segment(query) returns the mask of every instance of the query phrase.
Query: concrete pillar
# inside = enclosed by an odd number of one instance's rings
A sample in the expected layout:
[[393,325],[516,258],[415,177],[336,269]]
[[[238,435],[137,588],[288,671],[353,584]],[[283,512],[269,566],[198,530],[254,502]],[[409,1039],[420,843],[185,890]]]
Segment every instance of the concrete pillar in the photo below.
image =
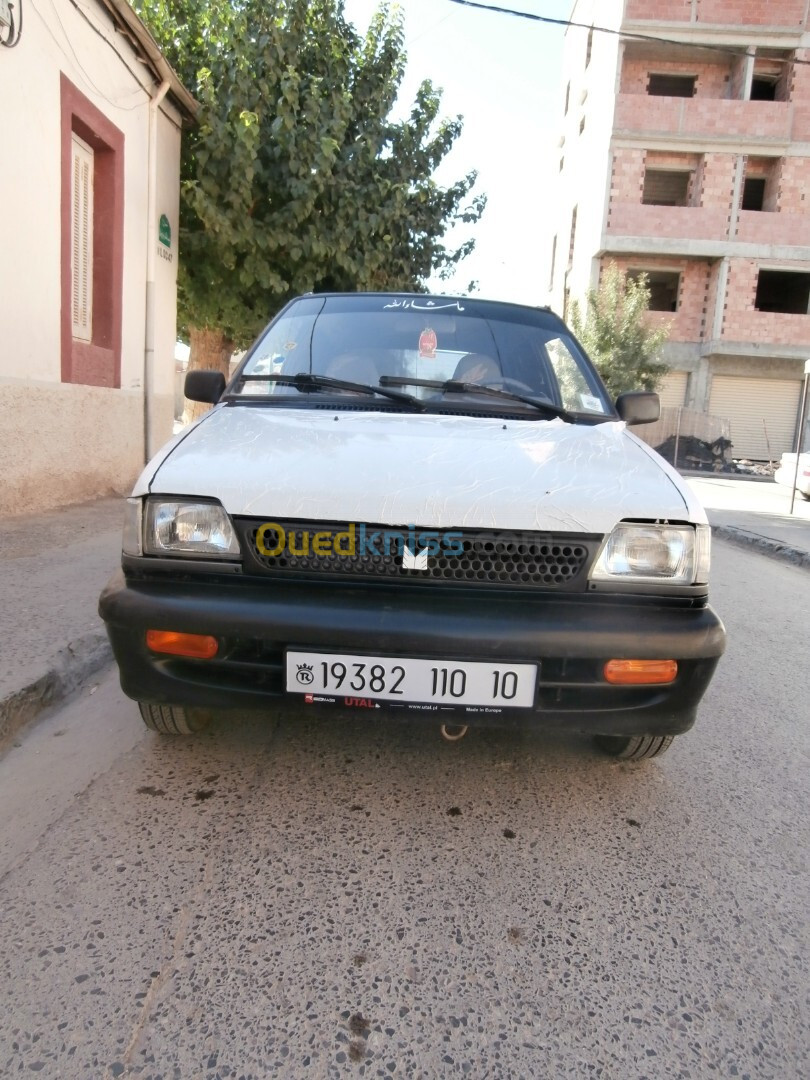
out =
[[708,412],[709,402],[711,366],[710,359],[705,356],[701,356],[694,371],[689,375],[686,407],[702,412]]
[[729,263],[729,256],[724,256],[721,261],[718,276],[714,314],[713,317],[711,339],[715,341],[719,340],[722,334],[724,310],[728,285]]

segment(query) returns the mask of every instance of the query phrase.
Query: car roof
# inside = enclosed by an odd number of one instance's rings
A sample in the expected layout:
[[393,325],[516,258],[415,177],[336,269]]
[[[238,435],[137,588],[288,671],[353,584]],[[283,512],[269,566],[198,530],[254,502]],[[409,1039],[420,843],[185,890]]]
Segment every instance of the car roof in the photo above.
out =
[[368,299],[381,298],[416,300],[427,302],[467,304],[472,310],[488,307],[506,311],[513,308],[516,313],[541,313],[550,316],[564,325],[563,321],[557,313],[548,305],[531,305],[499,300],[442,293],[426,293],[401,290],[385,290],[381,291],[314,291],[301,295],[310,298],[339,298],[343,299],[358,298]]

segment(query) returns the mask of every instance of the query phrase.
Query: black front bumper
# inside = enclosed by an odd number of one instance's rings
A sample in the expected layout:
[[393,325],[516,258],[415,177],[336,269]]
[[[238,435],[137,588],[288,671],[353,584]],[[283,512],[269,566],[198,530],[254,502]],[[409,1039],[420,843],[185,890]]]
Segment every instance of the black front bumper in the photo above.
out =
[[[518,724],[606,734],[675,734],[689,729],[725,645],[725,628],[711,608],[689,601],[613,595],[458,591],[435,585],[422,587],[362,586],[323,582],[271,582],[240,577],[134,578],[118,573],[103,591],[99,604],[120,670],[122,688],[129,697],[145,702],[218,708],[265,708],[284,694],[283,665],[285,648],[344,653],[541,664],[534,709],[482,716],[457,713],[458,722],[503,726]],[[612,686],[602,676],[604,662],[616,658],[678,660],[678,676],[669,686]],[[213,635],[220,641],[220,653],[212,661],[153,654],[144,643],[147,628]]]

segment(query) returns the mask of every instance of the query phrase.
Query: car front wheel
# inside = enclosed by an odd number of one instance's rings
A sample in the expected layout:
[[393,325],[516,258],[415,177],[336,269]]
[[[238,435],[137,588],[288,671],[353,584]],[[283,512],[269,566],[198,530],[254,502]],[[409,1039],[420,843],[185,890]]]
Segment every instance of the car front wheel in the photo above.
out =
[[204,729],[205,725],[205,718],[196,710],[192,710],[179,706],[156,705],[150,703],[138,702],[141,717],[148,728],[163,735],[184,736],[192,735]]
[[596,737],[596,743],[605,753],[614,758],[626,761],[639,761],[657,757],[665,753],[673,741],[674,736],[669,735],[657,736],[609,736],[601,735]]

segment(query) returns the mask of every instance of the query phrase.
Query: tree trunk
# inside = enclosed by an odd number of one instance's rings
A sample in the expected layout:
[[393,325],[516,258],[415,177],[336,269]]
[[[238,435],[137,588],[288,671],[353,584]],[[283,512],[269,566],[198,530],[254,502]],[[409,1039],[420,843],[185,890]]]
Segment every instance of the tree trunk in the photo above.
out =
[[[190,352],[187,370],[220,370],[229,379],[229,363],[233,348],[233,344],[220,329],[212,328],[205,328],[189,327],[190,343]],[[208,404],[186,400],[183,417],[183,422],[187,424],[197,419],[212,407]]]

